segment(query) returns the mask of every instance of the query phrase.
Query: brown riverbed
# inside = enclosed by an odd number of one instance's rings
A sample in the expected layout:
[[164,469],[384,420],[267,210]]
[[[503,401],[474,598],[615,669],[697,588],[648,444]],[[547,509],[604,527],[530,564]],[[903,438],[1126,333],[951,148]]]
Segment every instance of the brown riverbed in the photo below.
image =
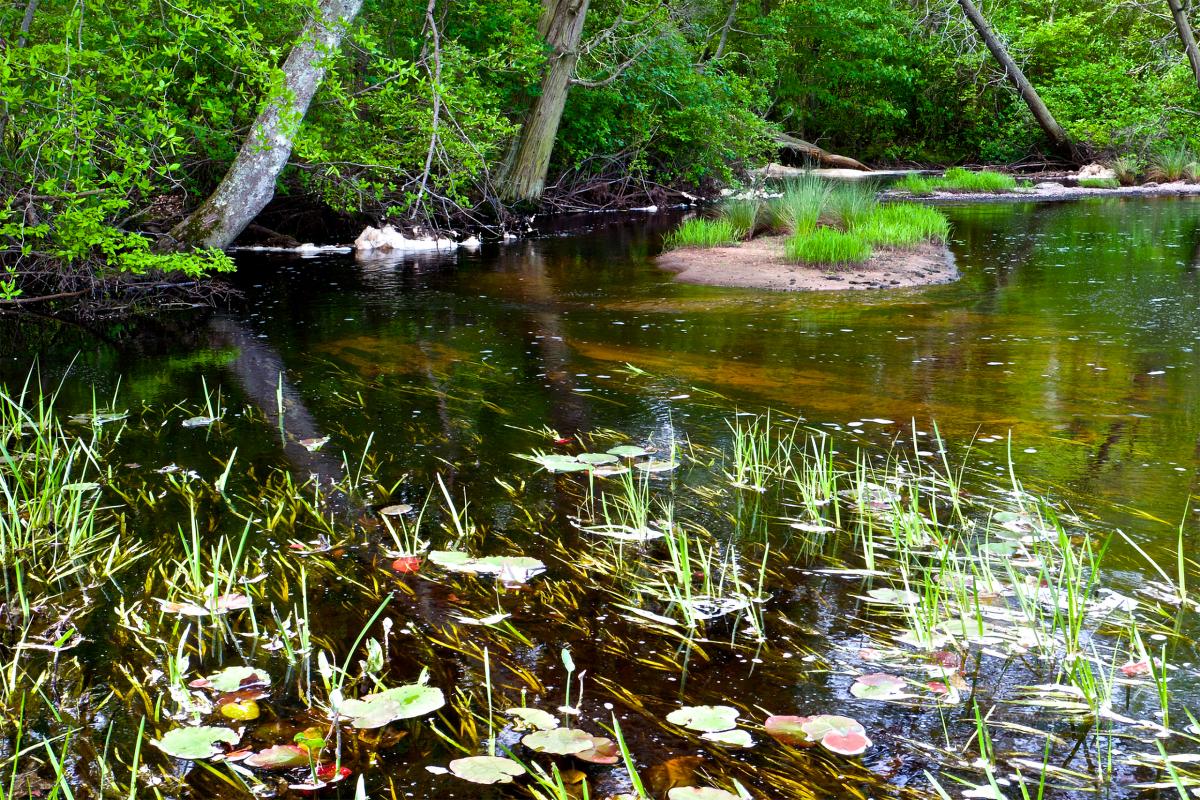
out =
[[911,248],[877,248],[870,259],[860,263],[840,265],[811,265],[791,263],[784,258],[785,237],[773,236],[757,238],[737,246],[708,248],[684,248],[663,253],[655,260],[660,268],[676,273],[676,280],[690,284],[766,289],[780,291],[835,291],[908,287],[949,283],[958,279],[959,274],[950,251],[943,244],[924,244]]

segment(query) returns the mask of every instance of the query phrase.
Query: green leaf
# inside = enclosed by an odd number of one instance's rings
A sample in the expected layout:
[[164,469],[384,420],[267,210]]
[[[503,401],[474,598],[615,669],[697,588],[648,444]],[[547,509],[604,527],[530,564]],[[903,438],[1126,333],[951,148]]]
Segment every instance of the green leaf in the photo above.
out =
[[684,707],[667,715],[666,720],[671,723],[693,730],[703,732],[714,732],[725,731],[736,727],[738,714],[737,709],[727,706],[706,706]]
[[152,740],[153,744],[167,754],[177,758],[196,760],[206,759],[220,752],[214,743],[221,742],[235,746],[240,740],[239,734],[228,728],[211,726],[177,728],[169,731],[159,740]]

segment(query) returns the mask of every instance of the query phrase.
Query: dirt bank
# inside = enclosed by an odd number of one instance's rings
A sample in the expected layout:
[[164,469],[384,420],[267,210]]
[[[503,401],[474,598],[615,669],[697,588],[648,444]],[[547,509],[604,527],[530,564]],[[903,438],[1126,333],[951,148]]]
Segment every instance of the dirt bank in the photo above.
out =
[[655,261],[660,268],[676,273],[676,280],[692,284],[767,289],[781,291],[826,291],[897,288],[948,283],[960,278],[952,254],[944,245],[925,244],[914,248],[877,248],[871,258],[864,263],[841,265],[809,265],[788,263],[784,258],[784,237],[760,237],[739,246],[710,248],[686,248],[662,253]]

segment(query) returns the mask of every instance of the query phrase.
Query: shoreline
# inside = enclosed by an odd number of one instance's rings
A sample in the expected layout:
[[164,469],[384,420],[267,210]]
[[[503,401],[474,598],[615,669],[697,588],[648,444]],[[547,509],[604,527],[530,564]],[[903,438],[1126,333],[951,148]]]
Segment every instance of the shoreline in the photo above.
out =
[[1140,185],[1109,188],[1071,187],[1048,179],[1042,183],[1058,183],[1053,186],[1042,185],[1026,189],[1020,188],[1005,192],[969,192],[935,191],[932,195],[920,196],[897,190],[884,189],[880,195],[883,200],[899,199],[930,203],[976,202],[1057,202],[1091,198],[1160,198],[1200,196],[1200,183],[1173,182],[1153,185]]
[[708,248],[683,248],[662,253],[654,259],[656,267],[675,274],[675,281],[697,285],[763,289],[775,291],[852,291],[906,288],[952,283],[960,278],[953,256],[946,245],[939,243],[925,243],[912,248],[878,248],[866,262],[835,265],[794,264],[783,258],[785,236],[762,236],[736,246]]

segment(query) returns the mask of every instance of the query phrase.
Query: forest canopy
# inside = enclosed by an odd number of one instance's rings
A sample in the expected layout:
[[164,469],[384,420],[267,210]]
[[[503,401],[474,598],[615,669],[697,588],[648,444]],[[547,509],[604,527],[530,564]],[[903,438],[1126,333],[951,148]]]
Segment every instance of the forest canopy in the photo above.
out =
[[[60,288],[63,263],[98,281],[171,269],[192,276],[231,268],[221,234],[164,248],[160,237],[217,188],[241,151],[271,149],[261,118],[269,104],[290,147],[266,181],[265,200],[283,195],[341,214],[426,221],[494,217],[503,206],[547,204],[564,192],[619,193],[632,186],[710,193],[772,157],[772,134],[785,132],[872,164],[1039,163],[1049,152],[1045,136],[954,0],[505,0],[369,0],[363,2],[146,0],[76,4],[24,0],[3,6],[0,130],[5,271],[0,297]],[[979,8],[1078,150],[1092,157],[1145,156],[1164,141],[1200,147],[1200,93],[1173,15],[1176,0],[992,0]],[[311,104],[281,102],[298,94],[285,60],[305,42],[310,42]],[[530,145],[530,120],[545,122]]]

